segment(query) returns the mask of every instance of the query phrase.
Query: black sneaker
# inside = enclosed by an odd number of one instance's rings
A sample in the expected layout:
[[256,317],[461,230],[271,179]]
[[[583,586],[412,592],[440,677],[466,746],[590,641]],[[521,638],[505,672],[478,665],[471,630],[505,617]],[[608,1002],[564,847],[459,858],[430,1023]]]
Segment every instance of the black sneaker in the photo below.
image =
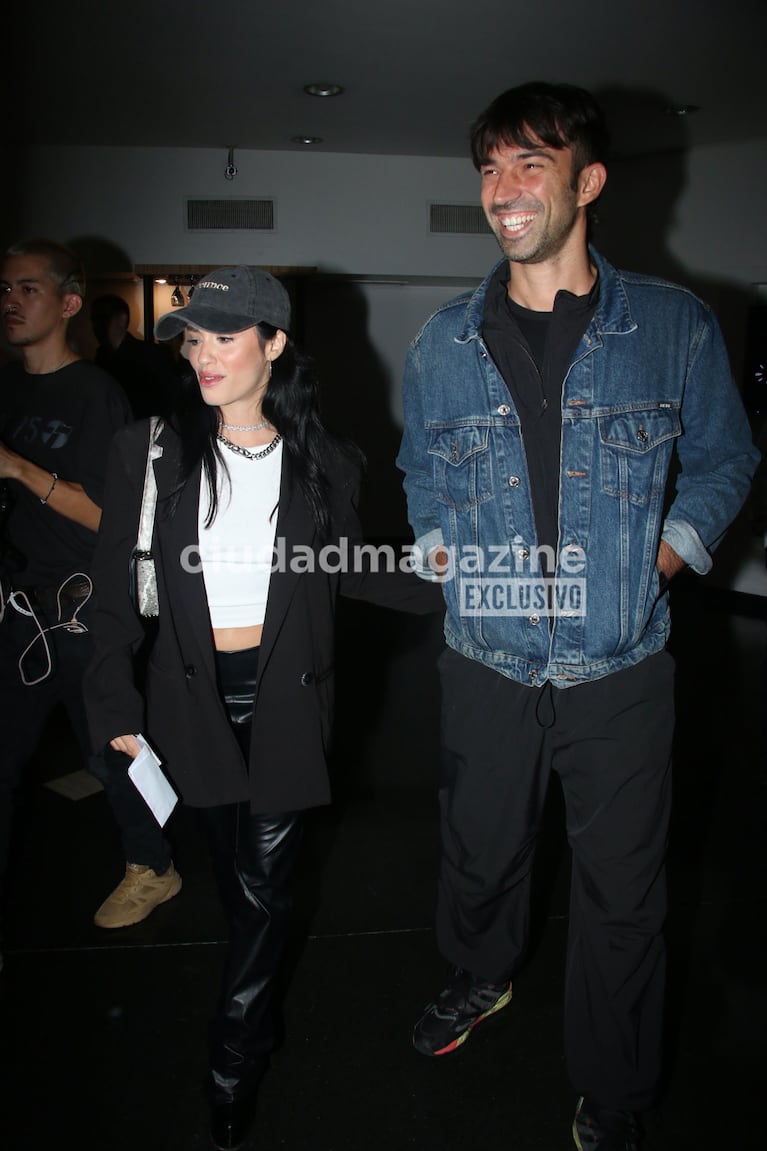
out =
[[581,1096],[578,1102],[572,1128],[575,1145],[579,1151],[640,1151],[640,1142],[641,1132],[636,1118],[632,1113],[611,1111],[602,1108],[590,1107]]
[[511,983],[496,985],[476,980],[470,973],[458,969],[454,981],[441,992],[436,1001],[428,1005],[423,1016],[414,1027],[413,1042],[415,1049],[425,1055],[434,1056],[446,1054],[456,1049],[466,1040],[474,1027],[490,1015],[500,1010],[510,1002],[512,995]]

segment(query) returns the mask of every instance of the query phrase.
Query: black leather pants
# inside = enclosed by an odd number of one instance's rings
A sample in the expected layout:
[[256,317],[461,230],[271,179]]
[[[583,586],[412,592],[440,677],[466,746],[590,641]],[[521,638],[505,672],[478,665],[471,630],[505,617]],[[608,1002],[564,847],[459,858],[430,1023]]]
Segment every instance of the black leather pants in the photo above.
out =
[[[206,830],[217,884],[229,926],[229,939],[216,1014],[210,1029],[210,1092],[214,1105],[238,1100],[254,1091],[265,1069],[276,1035],[274,992],[275,978],[288,935],[291,908],[290,877],[301,846],[303,812],[252,814],[247,803],[202,809],[200,813]],[[258,658],[258,648],[242,652],[216,654],[219,684],[233,728],[247,759]]]

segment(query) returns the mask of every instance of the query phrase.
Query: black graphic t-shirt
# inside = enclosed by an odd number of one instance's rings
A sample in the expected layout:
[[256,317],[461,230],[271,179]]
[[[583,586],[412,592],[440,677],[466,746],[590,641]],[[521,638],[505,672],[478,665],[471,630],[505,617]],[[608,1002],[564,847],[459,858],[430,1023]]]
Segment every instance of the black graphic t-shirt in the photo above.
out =
[[[99,367],[81,359],[51,374],[28,375],[19,362],[0,369],[0,438],[13,451],[67,481],[79,483],[96,506],[101,507],[106,466],[111,440],[116,430],[131,420],[130,406],[119,384]],[[5,528],[6,541],[11,545],[9,565],[14,568],[23,560],[22,570],[9,572],[18,585],[57,586],[76,571],[88,574],[97,534],[53,511],[19,482],[8,481],[11,504]]]

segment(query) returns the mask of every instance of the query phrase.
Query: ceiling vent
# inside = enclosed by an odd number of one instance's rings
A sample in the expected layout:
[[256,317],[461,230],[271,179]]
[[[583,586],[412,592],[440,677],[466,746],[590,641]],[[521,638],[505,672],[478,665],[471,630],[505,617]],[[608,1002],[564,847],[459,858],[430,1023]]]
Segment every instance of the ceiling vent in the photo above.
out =
[[186,204],[186,225],[188,230],[197,231],[275,230],[275,205],[273,200],[268,199],[224,198],[226,199],[187,199]]
[[429,231],[434,234],[453,234],[476,235],[491,234],[491,230],[488,224],[482,206],[471,204],[437,204],[433,203],[429,205],[430,221]]

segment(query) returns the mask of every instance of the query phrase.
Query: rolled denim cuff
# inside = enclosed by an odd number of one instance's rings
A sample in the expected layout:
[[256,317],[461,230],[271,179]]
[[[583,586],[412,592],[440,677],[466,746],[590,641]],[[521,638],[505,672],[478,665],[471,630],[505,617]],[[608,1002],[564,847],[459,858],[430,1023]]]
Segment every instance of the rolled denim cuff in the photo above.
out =
[[700,575],[704,575],[712,568],[712,558],[694,528],[685,521],[665,521],[662,533],[662,538],[691,569]]
[[437,528],[423,535],[416,540],[413,551],[413,570],[417,576],[429,582],[436,582],[440,576],[428,566],[428,557],[434,549],[444,545],[442,529]]

